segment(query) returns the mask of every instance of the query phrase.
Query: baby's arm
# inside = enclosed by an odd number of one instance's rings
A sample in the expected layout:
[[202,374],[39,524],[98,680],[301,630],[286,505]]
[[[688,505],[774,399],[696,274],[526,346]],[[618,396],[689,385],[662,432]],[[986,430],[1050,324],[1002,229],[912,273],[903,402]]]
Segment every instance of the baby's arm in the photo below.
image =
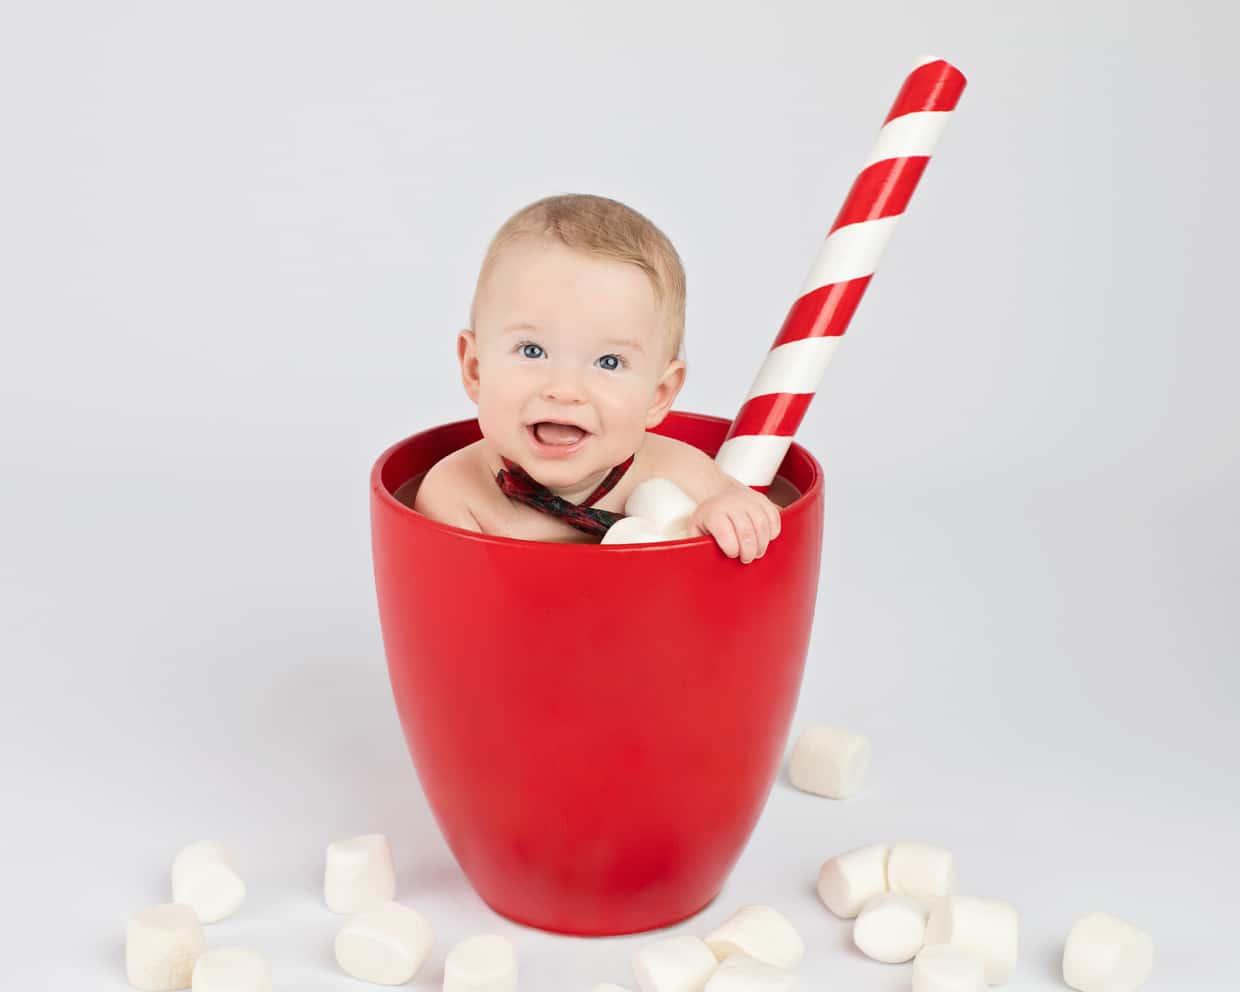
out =
[[720,470],[716,462],[699,449],[687,444],[683,462],[673,480],[699,505],[689,519],[689,535],[711,534],[725,554],[746,564],[764,555],[769,544],[780,533],[781,523],[779,508],[764,495],[739,482]]
[[462,497],[467,484],[453,466],[445,462],[438,462],[428,471],[418,489],[414,503],[414,510],[434,520],[476,532],[482,532],[481,526],[470,511],[467,503]]

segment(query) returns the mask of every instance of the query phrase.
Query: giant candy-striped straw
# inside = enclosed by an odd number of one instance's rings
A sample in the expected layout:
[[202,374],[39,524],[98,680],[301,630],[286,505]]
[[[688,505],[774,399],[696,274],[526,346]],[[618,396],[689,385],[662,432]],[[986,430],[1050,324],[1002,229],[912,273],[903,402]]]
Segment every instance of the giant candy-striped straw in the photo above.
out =
[[956,106],[966,82],[961,72],[940,58],[923,58],[908,75],[880,132],[874,150],[864,164],[770,350],[715,459],[721,471],[761,491],[771,484],[841,338],[867,287],[880,258],[923,173],[944,126]]

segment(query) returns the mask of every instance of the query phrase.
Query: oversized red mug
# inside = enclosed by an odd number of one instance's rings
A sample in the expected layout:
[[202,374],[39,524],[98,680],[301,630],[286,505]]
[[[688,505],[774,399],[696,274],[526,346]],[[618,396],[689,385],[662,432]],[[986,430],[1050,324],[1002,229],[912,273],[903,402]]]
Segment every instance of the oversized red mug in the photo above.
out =
[[[380,618],[393,693],[410,752],[433,815],[469,882],[494,910],[525,925],[576,935],[615,935],[666,927],[695,914],[714,899],[742,852],[779,770],[804,669],[818,584],[823,512],[822,467],[802,446],[792,444],[778,473],[801,494],[783,509],[781,535],[750,565],[725,556],[711,537],[638,545],[556,544],[482,535],[427,519],[396,498],[396,493],[442,457],[480,438],[476,419],[431,428],[391,447],[376,461],[371,478],[372,542]],[[656,430],[714,455],[726,435],[728,420],[674,411]]]

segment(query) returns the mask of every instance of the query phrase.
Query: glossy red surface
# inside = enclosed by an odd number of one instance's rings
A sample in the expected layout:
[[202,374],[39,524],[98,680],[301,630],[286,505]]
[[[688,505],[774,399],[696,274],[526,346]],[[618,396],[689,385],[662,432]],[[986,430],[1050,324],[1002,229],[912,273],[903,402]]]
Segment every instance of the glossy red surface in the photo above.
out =
[[[432,812],[461,868],[482,898],[499,913],[533,927],[581,935],[618,935],[671,925],[700,911],[717,895],[752,832],[780,767],[803,672],[813,617],[820,563],[823,504],[822,468],[801,446],[793,444],[779,472],[803,493],[783,513],[782,531],[762,558],[746,566],[722,554],[711,537],[633,546],[563,545],[481,535],[429,520],[393,498],[397,489],[443,456],[479,438],[476,419],[431,428],[393,446],[378,459],[371,478],[372,540],[380,616],[392,687],[407,743]],[[728,420],[674,412],[657,429],[714,454],[726,435]]]

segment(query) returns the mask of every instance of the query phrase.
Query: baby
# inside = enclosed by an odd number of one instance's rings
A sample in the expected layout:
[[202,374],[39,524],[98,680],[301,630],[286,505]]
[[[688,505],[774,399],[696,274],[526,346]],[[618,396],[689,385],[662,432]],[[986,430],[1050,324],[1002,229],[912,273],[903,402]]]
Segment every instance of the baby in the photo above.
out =
[[664,234],[642,215],[617,201],[590,195],[558,195],[538,201],[517,212],[496,234],[483,261],[471,310],[471,327],[458,334],[457,349],[464,389],[477,406],[482,439],[443,458],[428,471],[416,495],[414,509],[435,520],[477,532],[538,541],[597,542],[638,484],[653,477],[671,480],[698,504],[689,521],[689,535],[711,534],[724,554],[746,563],[761,557],[780,530],[779,508],[766,497],[722,473],[710,456],[688,443],[647,432],[663,420],[684,383],[686,366],[682,358],[686,280],[678,254]]

